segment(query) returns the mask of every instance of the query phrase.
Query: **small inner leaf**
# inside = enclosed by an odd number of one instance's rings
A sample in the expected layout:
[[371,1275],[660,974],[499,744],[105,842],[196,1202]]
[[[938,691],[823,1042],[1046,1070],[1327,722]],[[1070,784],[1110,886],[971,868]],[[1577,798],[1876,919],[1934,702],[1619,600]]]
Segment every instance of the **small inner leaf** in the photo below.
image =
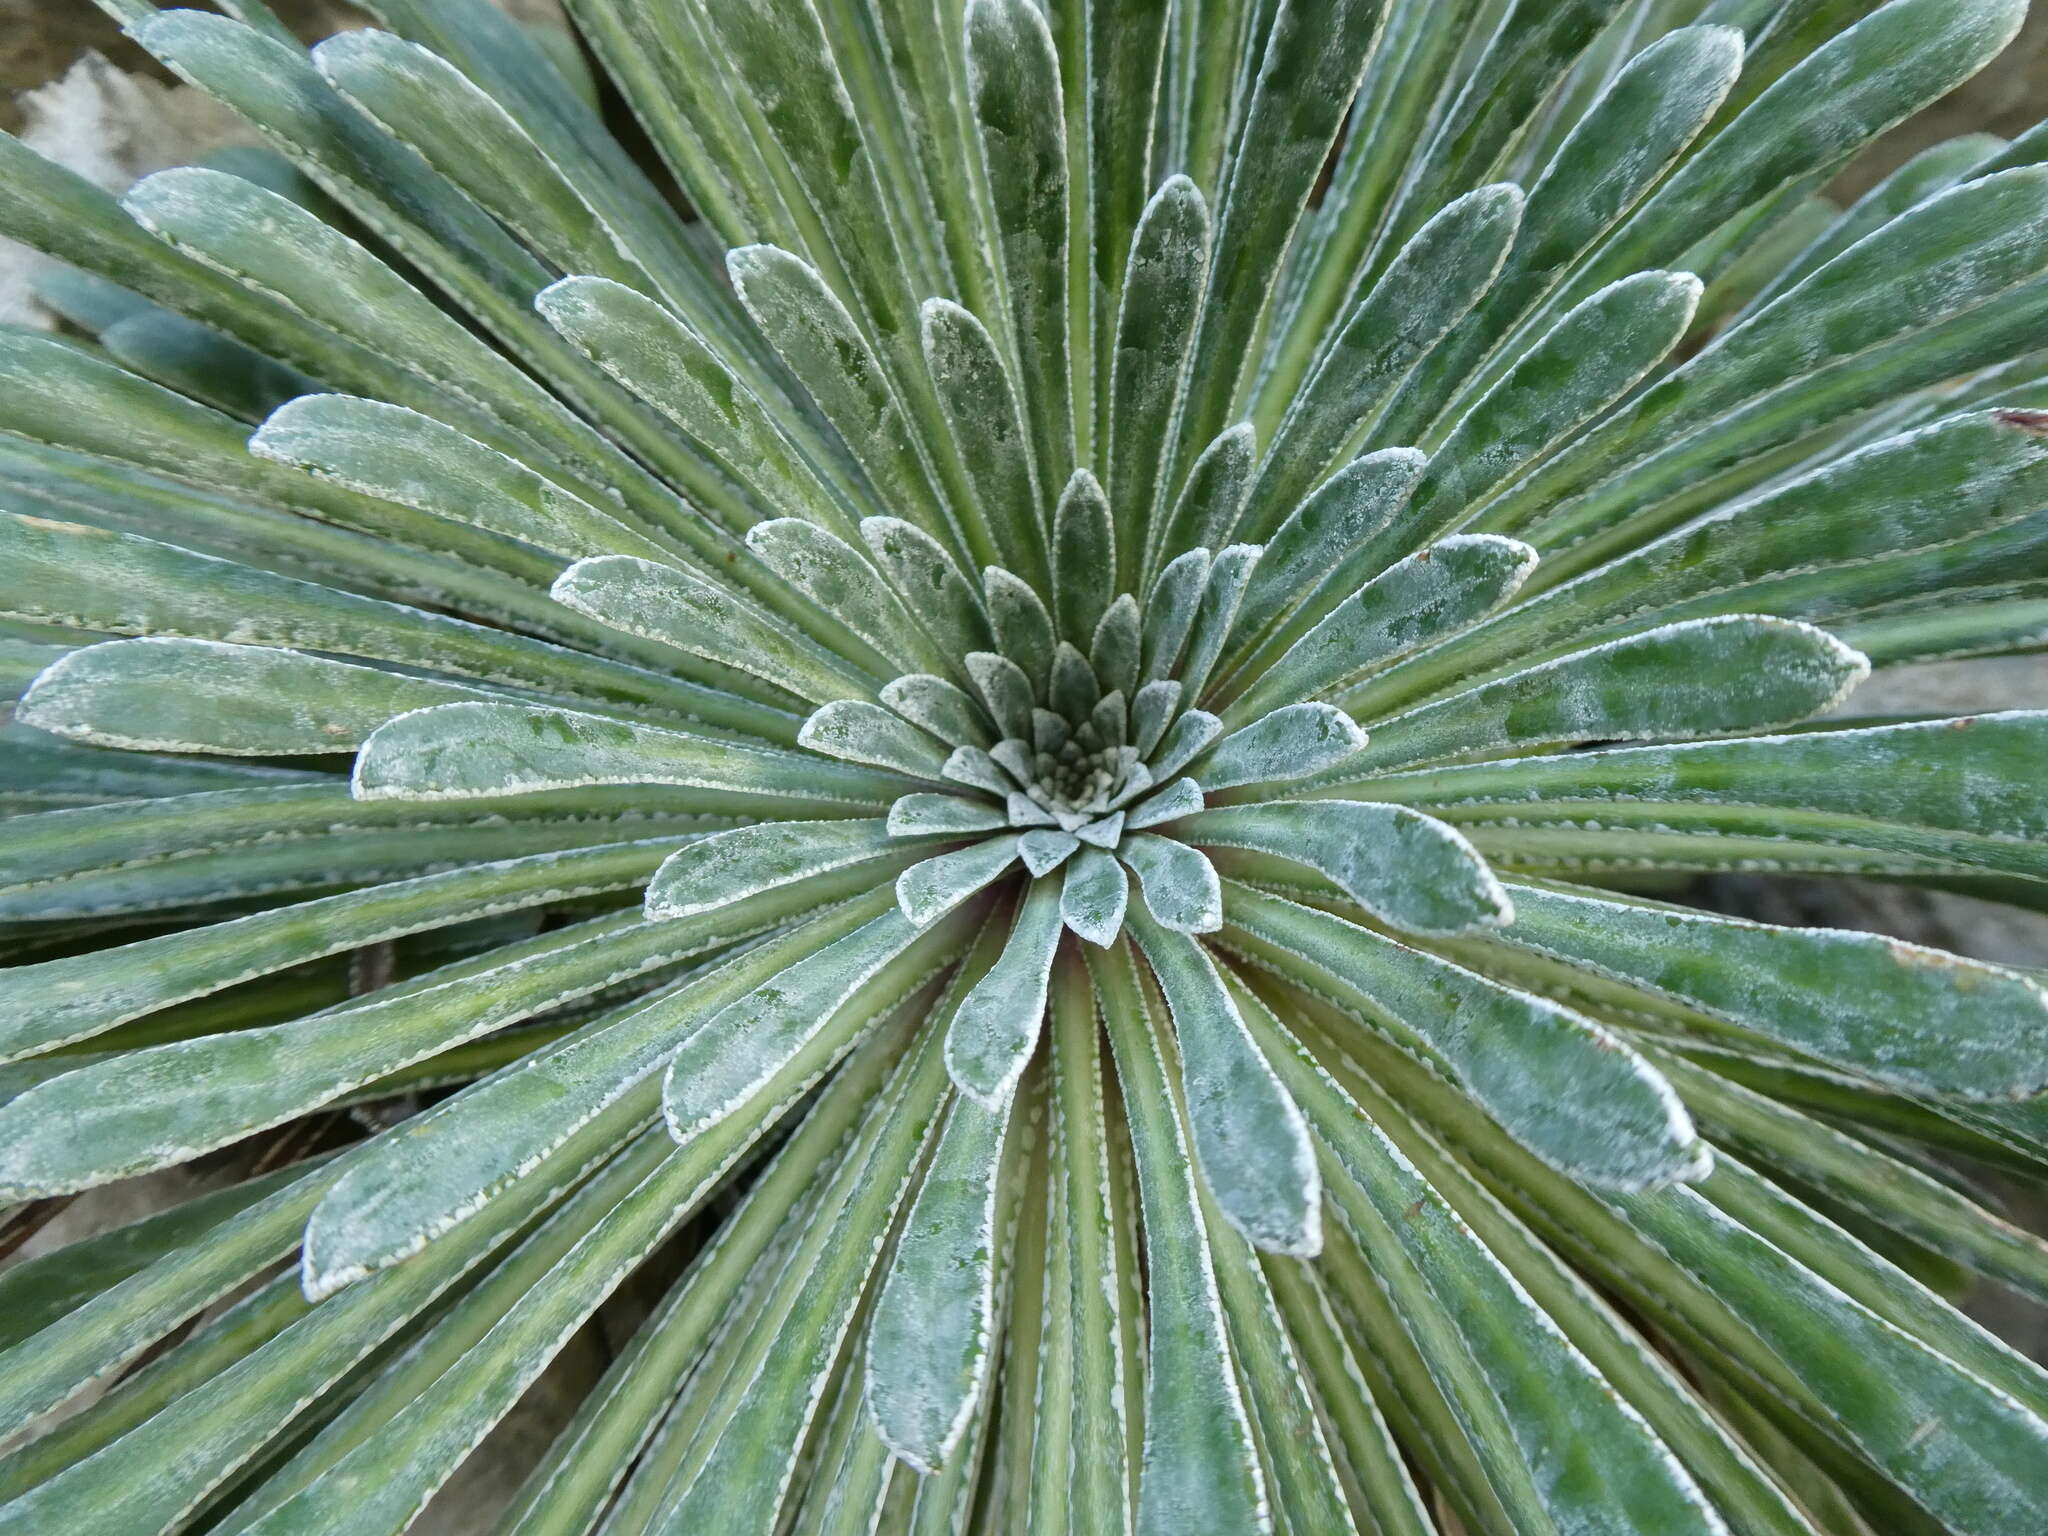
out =
[[1046,1006],[1050,970],[1062,931],[1061,894],[1051,881],[1038,880],[1031,885],[999,959],[971,989],[954,1016],[946,1036],[945,1057],[949,1074],[962,1091],[993,1113],[1005,1109],[1038,1041]]

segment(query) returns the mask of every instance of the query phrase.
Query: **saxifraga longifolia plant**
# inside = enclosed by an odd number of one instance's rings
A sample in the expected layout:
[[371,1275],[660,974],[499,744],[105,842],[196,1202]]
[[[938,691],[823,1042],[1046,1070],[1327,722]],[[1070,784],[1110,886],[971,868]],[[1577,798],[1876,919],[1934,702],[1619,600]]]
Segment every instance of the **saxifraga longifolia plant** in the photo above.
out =
[[371,0],[380,24],[306,49],[256,0],[209,14],[103,0],[170,72],[237,109],[271,147],[149,177],[118,199],[0,140],[0,229],[68,262],[42,289],[69,332],[0,336],[0,610],[14,691],[0,845],[0,1185],[26,1224],[73,1192],[204,1158],[246,1176],[0,1276],[0,1426],[37,1425],[0,1463],[8,1536],[381,1536],[402,1530],[628,1278],[668,1287],[515,1495],[465,1528],[534,1536],[962,1532],[1278,1536],[2036,1536],[2048,1528],[2048,1376],[1949,1305],[1973,1275],[2048,1297],[2048,1247],[2002,1218],[1982,1171],[2047,1176],[2048,999],[2035,976],[1857,932],[1770,927],[1673,904],[1697,871],[1839,872],[2048,903],[2048,711],[1933,720],[1835,713],[1870,666],[2040,648],[2047,628],[2048,134],[1939,143],[1845,210],[1816,192],[1861,144],[1970,76],[2014,36],[2017,0],[568,0],[588,58],[474,0]]

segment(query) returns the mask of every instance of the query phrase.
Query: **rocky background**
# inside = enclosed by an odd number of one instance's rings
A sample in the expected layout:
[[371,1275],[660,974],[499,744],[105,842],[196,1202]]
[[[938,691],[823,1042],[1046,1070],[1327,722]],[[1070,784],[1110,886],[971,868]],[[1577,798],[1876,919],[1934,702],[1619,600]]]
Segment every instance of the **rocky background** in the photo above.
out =
[[[0,0],[0,127],[111,189],[244,137],[235,119],[197,93],[175,85],[88,0]],[[2048,969],[2048,918],[1957,896],[1869,882],[1728,876],[1704,882],[1689,895],[1700,904],[1769,921],[1875,930],[2000,963]],[[466,1536],[491,1529],[494,1515],[660,1292],[661,1279],[643,1271],[644,1295],[628,1288],[601,1312],[436,1500],[415,1530],[427,1536]],[[1829,195],[1852,200],[1919,149],[1962,132],[1983,131],[2013,136],[2048,114],[2048,6],[2040,6],[2013,47],[1967,86],[1872,146],[1843,173]],[[2019,657],[1921,666],[1884,673],[1859,690],[1847,713],[1980,712],[2048,704],[2048,658]],[[208,1164],[129,1182],[32,1215],[33,1227],[0,1228],[0,1255],[41,1252],[241,1177],[258,1148],[225,1152]],[[2048,1360],[2048,1311],[1987,1285],[1969,1300],[1975,1315],[2038,1359]],[[37,257],[0,239],[0,323],[49,325],[27,294]],[[280,15],[311,38],[366,20],[340,0],[272,0]],[[2048,1191],[2008,1186],[1998,1192],[2025,1226],[2048,1232]],[[557,0],[504,0],[515,13],[537,25],[563,25]]]

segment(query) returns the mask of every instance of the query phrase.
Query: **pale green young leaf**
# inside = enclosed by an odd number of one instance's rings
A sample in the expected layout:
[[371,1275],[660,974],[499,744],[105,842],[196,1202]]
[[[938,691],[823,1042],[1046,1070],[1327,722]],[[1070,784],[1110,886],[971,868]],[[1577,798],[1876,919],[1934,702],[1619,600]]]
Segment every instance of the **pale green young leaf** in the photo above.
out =
[[892,802],[886,823],[891,837],[934,835],[964,835],[1003,828],[1009,825],[1004,814],[982,802],[949,795],[912,793]]
[[1285,705],[1224,736],[1201,757],[1194,777],[1205,794],[1238,787],[1290,781],[1324,773],[1354,761],[1367,748],[1368,736],[1341,710],[1329,704],[1304,702]]
[[1452,935],[1476,929],[1495,929],[1511,921],[1516,911],[1508,895],[1464,836],[1444,823],[1402,807],[1333,799],[1308,802],[1234,806],[1198,812],[1178,824],[1177,834],[1206,848],[1242,849],[1307,866],[1327,877],[1375,918],[1405,931],[1428,935]]
[[1114,856],[1098,848],[1082,848],[1070,862],[1061,885],[1061,921],[1087,943],[1101,948],[1113,942],[1122,928],[1128,903],[1129,882],[1122,866]]
[[1147,908],[1158,923],[1169,930],[1185,934],[1212,932],[1223,924],[1222,892],[1216,870],[1202,854],[1184,843],[1149,834],[1134,834],[1124,837],[1117,854],[1138,875]]
[[1311,1258],[1321,1249],[1321,1182],[1305,1122],[1251,1037],[1212,960],[1196,940],[1149,922],[1142,914],[1133,919],[1135,935],[1171,1011],[1179,1054],[1183,1096],[1198,1168],[1224,1217],[1258,1248],[1299,1258]]
[[875,689],[874,677],[756,607],[742,594],[666,561],[614,554],[581,559],[560,573],[549,593],[558,602],[601,623],[757,676],[812,704],[868,696]]
[[1217,551],[1210,564],[1208,581],[1202,593],[1176,675],[1189,699],[1200,699],[1240,613],[1249,583],[1254,577],[1263,552],[1262,546],[1235,544]]
[[1161,509],[1164,514],[1147,555],[1141,585],[1154,582],[1153,570],[1161,570],[1152,594],[1155,602],[1175,590],[1163,574],[1188,553],[1215,549],[1231,539],[1242,518],[1245,500],[1257,461],[1255,434],[1249,423],[1239,423],[1222,431],[1196,459],[1171,507]]
[[979,317],[947,299],[928,299],[921,308],[921,343],[936,397],[973,493],[965,521],[969,550],[980,564],[999,564],[1037,581],[1051,573],[1039,507],[1041,493],[1031,446],[1014,382],[1000,348]]
[[[1062,491],[1053,516],[1054,599],[1060,637],[1078,646],[1089,643],[1111,602],[1122,569],[1110,504],[1101,483],[1087,469],[1077,469]],[[1130,591],[1135,577],[1123,580],[1123,590]],[[1126,524],[1126,542],[1135,537]]]
[[881,689],[882,703],[951,747],[972,745],[985,749],[995,744],[987,717],[972,698],[950,681],[927,674],[912,674],[893,679]]
[[879,569],[887,576],[942,650],[956,656],[988,646],[991,637],[981,598],[946,548],[913,524],[892,516],[864,518],[860,532]]
[[[882,820],[768,822],[695,839],[666,858],[648,879],[643,904],[647,917],[659,922],[694,916],[834,870],[886,859],[892,849],[902,848],[901,836]],[[885,864],[876,865],[878,880],[894,872]]]
[[947,1069],[955,1085],[989,1114],[1006,1113],[1018,1083],[1037,1046],[1047,1005],[1050,972],[1062,932],[1060,889],[1053,881],[1037,877],[1028,888],[1000,957],[966,994],[948,1025],[945,1053]]
[[919,928],[930,924],[1000,876],[1019,856],[1019,838],[1015,834],[989,838],[964,849],[927,859],[905,871],[896,881],[895,892],[904,918]]
[[1140,672],[1146,684],[1172,676],[1208,578],[1212,555],[1208,547],[1195,547],[1171,559],[1151,587],[1144,604]]
[[952,659],[934,643],[866,557],[855,546],[827,530],[800,519],[782,518],[756,524],[746,535],[747,546],[772,571],[810,597],[813,603],[863,640],[885,662],[885,672],[946,672]]

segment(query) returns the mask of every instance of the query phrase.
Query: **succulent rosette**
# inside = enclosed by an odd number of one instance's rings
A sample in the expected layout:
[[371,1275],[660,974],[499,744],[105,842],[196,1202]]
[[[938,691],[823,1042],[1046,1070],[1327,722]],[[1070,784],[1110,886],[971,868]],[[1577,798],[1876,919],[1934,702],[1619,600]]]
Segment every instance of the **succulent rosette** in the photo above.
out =
[[662,1294],[488,1529],[540,1533],[1604,1534],[2017,1533],[2048,1528],[2048,1377],[1950,1305],[1970,1274],[2048,1299],[2048,1246],[2004,1220],[1976,1174],[2048,1175],[2048,997],[2035,975],[1857,932],[1769,926],[1683,904],[1689,875],[1734,870],[1886,877],[2041,907],[2048,884],[2047,713],[1928,720],[1842,713],[1872,666],[2037,649],[2048,632],[2048,138],[1949,140],[1845,208],[1818,191],[1855,148],[1975,72],[2020,25],[2018,0],[568,0],[586,55],[475,0],[373,0],[374,28],[304,47],[256,0],[207,14],[105,0],[156,60],[240,111],[272,147],[148,177],[118,200],[0,138],[0,229],[71,263],[42,289],[69,335],[0,334],[0,656],[20,703],[1,740],[0,1192],[27,1208],[195,1160],[238,1175],[194,1199],[0,1272],[0,1422],[22,1426],[114,1382],[0,1459],[0,1532],[400,1532],[629,1279]]

